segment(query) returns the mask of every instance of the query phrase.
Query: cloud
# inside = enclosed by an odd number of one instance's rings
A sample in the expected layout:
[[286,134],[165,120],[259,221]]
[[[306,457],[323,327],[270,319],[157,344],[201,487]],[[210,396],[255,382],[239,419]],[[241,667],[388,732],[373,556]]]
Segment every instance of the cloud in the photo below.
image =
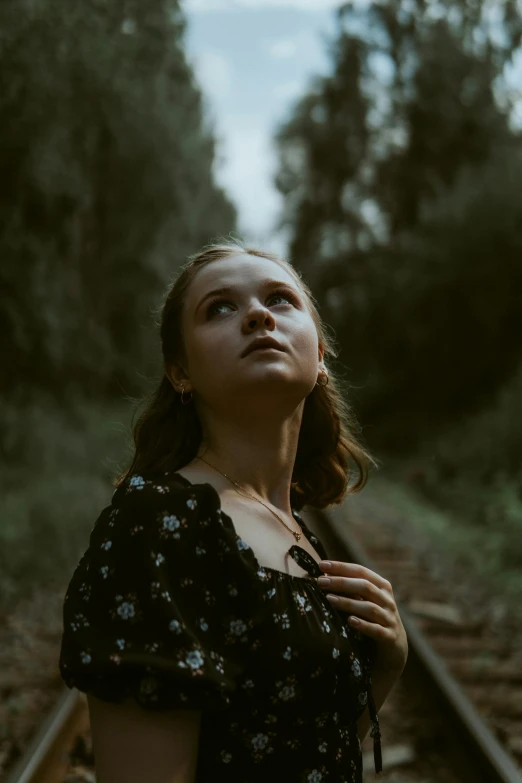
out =
[[207,50],[193,58],[193,66],[199,83],[204,91],[212,98],[220,99],[227,96],[232,88],[233,74],[233,69],[229,58],[221,52],[217,50]]
[[293,57],[297,51],[297,39],[286,38],[271,42],[267,44],[267,52],[270,57],[274,59],[287,59]]
[[297,80],[286,81],[275,86],[273,90],[273,96],[278,100],[285,102],[290,102],[302,96],[305,90],[303,83]]
[[300,58],[307,61],[308,63],[320,61],[323,57],[323,47],[319,35],[308,29],[301,29],[294,34],[286,36],[282,38],[270,38],[265,40],[263,44],[264,50],[269,57],[273,59],[280,60],[294,58]]

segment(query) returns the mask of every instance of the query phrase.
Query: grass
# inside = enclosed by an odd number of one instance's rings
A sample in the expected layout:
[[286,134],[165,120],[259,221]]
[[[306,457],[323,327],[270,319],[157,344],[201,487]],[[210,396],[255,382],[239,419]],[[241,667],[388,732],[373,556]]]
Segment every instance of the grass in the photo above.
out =
[[39,399],[38,404],[7,410],[6,458],[2,467],[0,503],[0,610],[4,611],[20,598],[46,586],[65,585],[88,542],[88,536],[101,509],[109,503],[114,489],[111,484],[111,477],[126,457],[131,414],[129,405],[95,406],[85,401],[79,401],[66,412],[55,402]]
[[[484,492],[481,503],[483,514],[481,524],[474,524],[472,519],[458,511],[449,503],[445,508],[426,499],[418,490],[397,479],[397,474],[392,478],[377,474],[372,475],[368,490],[376,500],[404,516],[412,525],[420,528],[428,534],[439,548],[458,560],[464,567],[468,567],[479,577],[485,578],[497,594],[515,607],[520,607],[522,599],[522,574],[520,554],[522,535],[522,506],[517,487],[506,482]],[[459,508],[462,508],[462,489],[459,495]],[[478,500],[475,493],[474,504]]]

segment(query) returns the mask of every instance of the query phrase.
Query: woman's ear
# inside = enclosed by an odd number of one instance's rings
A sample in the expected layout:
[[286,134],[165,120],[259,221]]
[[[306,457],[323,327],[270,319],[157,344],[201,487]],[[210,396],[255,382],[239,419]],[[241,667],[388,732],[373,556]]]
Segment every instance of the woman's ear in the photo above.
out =
[[183,370],[184,369],[177,365],[172,365],[169,367],[165,366],[164,369],[165,375],[168,379],[176,392],[181,393],[182,387],[187,385],[190,381],[186,376]]

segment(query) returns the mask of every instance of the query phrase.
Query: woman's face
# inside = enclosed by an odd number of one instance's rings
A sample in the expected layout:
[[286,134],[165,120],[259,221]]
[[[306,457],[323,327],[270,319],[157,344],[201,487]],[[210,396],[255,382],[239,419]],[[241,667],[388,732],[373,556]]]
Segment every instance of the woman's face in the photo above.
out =
[[[184,303],[183,322],[187,360],[186,373],[176,374],[177,378],[188,377],[187,388],[195,391],[194,397],[215,410],[248,408],[258,412],[274,406],[297,406],[313,389],[322,365],[323,350],[318,343],[318,335],[304,296],[291,275],[276,262],[246,254],[210,263],[199,271],[190,286]],[[257,337],[271,336],[280,344],[282,350],[254,351],[243,357],[243,352]],[[227,287],[228,291],[213,296],[214,290]]]

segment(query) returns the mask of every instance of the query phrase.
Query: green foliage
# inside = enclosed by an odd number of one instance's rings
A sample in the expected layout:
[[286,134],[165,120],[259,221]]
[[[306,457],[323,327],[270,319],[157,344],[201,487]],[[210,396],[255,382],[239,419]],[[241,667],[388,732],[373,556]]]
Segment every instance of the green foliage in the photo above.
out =
[[377,475],[373,480],[371,499],[374,513],[389,514],[391,508],[395,515],[403,516],[430,549],[432,562],[435,550],[443,562],[449,561],[464,573],[471,575],[485,587],[485,593],[500,595],[510,606],[513,618],[522,619],[522,573],[520,567],[522,555],[522,498],[513,485],[503,485],[496,494],[493,490],[480,494],[481,502],[486,504],[491,514],[489,524],[484,526],[471,523],[468,511],[462,517],[456,509],[443,505],[435,507],[418,492],[399,481],[400,471],[395,471],[392,480]]
[[490,34],[492,21],[480,4],[468,2],[432,4],[389,0],[362,8],[350,3],[339,9],[339,32],[331,47],[332,75],[316,81],[277,133],[281,165],[275,182],[286,200],[282,223],[291,233],[291,257],[306,275],[343,349],[342,359],[359,391],[356,401],[360,417],[370,424],[369,443],[395,453],[409,450],[471,409],[479,410],[517,369],[521,356],[515,329],[519,319],[521,205],[519,194],[522,181],[522,140],[509,123],[510,99],[503,72],[521,38],[522,20],[511,3],[506,3],[493,20],[496,44]]
[[[483,166],[463,168],[451,191],[431,200],[429,208],[423,209],[414,231],[404,232],[396,246],[382,249],[371,258],[366,271],[367,297],[358,296],[355,307],[351,307],[350,292],[346,292],[345,306],[351,308],[337,327],[348,325],[351,338],[349,358],[369,380],[364,389],[366,410],[383,428],[382,443],[391,451],[400,451],[401,441],[407,449],[413,441],[421,445],[425,438],[489,404],[497,391],[520,367],[520,292],[522,285],[522,236],[518,227],[522,224],[522,204],[518,196],[522,180],[522,156],[520,151],[501,151]],[[414,426],[416,435],[403,439],[402,433]]]
[[111,477],[122,467],[131,421],[118,422],[129,396],[140,396],[148,379],[162,369],[154,318],[166,286],[189,255],[212,239],[235,229],[236,210],[214,180],[215,138],[205,115],[203,99],[184,54],[184,19],[177,0],[151,0],[145,4],[132,0],[82,0],[65,4],[57,0],[5,0],[0,7],[0,314],[0,352],[2,356],[0,434],[2,469],[0,511],[0,603],[4,606],[35,586],[53,582],[65,585],[100,508],[111,500]]
[[[497,394],[492,404],[478,414],[469,414],[458,424],[425,442],[415,459],[416,468],[411,474],[411,479],[419,490],[433,502],[454,508],[462,518],[467,518],[482,526],[507,523],[511,520],[518,520],[519,530],[522,526],[520,507],[522,500],[522,432],[517,423],[521,419],[522,395],[522,366],[511,380],[503,386]],[[522,539],[519,532],[513,535],[512,544]],[[522,551],[519,558],[522,563]]]
[[385,0],[364,5],[348,2],[338,10],[338,32],[331,46],[332,75],[316,80],[277,132],[280,166],[275,183],[284,197],[283,224],[291,236],[290,255],[306,276],[342,348],[340,360],[348,368],[353,398],[368,443],[382,458],[384,478],[374,478],[369,492],[431,533],[434,538],[520,604],[522,593],[522,487],[520,422],[522,415],[521,291],[522,287],[522,137],[510,121],[514,98],[506,83],[506,68],[521,51],[522,16],[515,0],[494,4],[462,0],[427,3],[422,0]]
[[4,611],[14,601],[48,585],[60,588],[65,585],[88,542],[90,532],[102,507],[109,504],[114,489],[110,480],[128,456],[126,450],[129,429],[130,409],[122,403],[99,405],[79,399],[70,399],[66,408],[50,396],[37,393],[24,403],[7,404],[3,414],[9,424],[10,438],[5,440],[0,489],[0,611]]
[[108,4],[99,0],[85,0],[66,6],[56,0],[5,0],[0,9],[0,68],[5,86],[0,93],[0,257],[0,350],[11,372],[2,376],[2,392],[10,395],[29,384],[61,394],[64,386],[82,388],[85,392],[120,394],[122,385],[133,394],[140,390],[139,372],[150,368],[152,311],[169,278],[196,247],[235,227],[235,209],[212,180],[215,140],[206,125],[201,95],[183,51],[184,22],[177,0],[153,0],[145,5],[121,0]]

